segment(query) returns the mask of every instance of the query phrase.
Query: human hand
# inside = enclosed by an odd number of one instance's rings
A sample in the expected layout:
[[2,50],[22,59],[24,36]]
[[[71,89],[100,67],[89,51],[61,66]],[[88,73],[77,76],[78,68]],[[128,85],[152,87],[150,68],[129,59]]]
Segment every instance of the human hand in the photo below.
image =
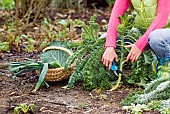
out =
[[124,46],[127,48],[131,48],[131,49],[127,57],[126,56],[126,61],[131,60],[132,63],[138,60],[138,59],[142,53],[142,52],[135,44],[131,44],[131,45]]
[[114,47],[107,47],[102,57],[102,62],[108,69],[109,71],[112,65],[112,62],[113,60],[118,61],[118,57],[115,51]]

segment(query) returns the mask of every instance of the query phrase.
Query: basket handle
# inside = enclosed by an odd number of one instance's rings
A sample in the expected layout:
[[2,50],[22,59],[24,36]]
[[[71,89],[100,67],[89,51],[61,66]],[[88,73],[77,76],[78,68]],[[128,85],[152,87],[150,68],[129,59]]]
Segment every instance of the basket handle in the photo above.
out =
[[49,46],[50,47],[46,47],[44,50],[43,48],[43,52],[47,51],[48,50],[54,50],[54,49],[58,50],[62,50],[66,52],[71,56],[73,55],[73,52],[66,48],[57,46]]

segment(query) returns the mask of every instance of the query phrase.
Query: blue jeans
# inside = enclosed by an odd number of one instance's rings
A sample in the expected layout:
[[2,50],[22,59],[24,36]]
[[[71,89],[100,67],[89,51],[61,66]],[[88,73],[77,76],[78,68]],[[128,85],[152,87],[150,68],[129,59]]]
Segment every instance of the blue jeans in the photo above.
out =
[[[168,29],[159,29],[155,30],[149,34],[148,41],[150,46],[152,50],[155,55],[154,56],[153,55],[154,59],[152,62],[152,68],[155,72],[157,74],[158,78],[161,78],[170,77],[170,73],[165,70],[170,70],[170,29],[166,28]],[[156,58],[154,57],[156,54]]]
[[151,32],[148,38],[148,41],[151,48],[153,52],[157,57],[158,60],[165,58],[170,58],[170,29],[168,28],[166,29],[158,29]]

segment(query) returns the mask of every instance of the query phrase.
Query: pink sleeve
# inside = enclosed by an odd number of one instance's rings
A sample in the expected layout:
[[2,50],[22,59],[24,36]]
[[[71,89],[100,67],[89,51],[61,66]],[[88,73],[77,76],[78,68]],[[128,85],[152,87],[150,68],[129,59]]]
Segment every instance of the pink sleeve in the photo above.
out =
[[109,21],[107,33],[106,40],[105,48],[108,47],[115,47],[116,49],[116,44],[117,32],[116,28],[120,23],[120,22],[119,16],[122,16],[128,8],[129,7],[131,2],[129,1],[131,0],[116,0],[114,6],[112,10],[111,16]]
[[157,16],[156,17],[148,29],[145,33],[135,44],[137,47],[143,51],[144,51],[145,48],[148,44],[148,37],[151,32],[156,29],[165,28],[163,27],[167,24],[168,18],[170,12],[169,8],[170,10],[170,0],[158,0]]

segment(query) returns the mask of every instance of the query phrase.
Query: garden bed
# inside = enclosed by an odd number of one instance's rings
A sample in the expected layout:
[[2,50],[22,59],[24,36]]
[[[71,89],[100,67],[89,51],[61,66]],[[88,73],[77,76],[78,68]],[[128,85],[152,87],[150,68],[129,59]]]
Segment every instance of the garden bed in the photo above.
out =
[[[57,82],[49,83],[50,87],[49,88],[43,87],[42,87],[35,93],[32,92],[37,81],[37,79],[36,74],[32,73],[29,73],[22,75],[16,79],[12,79],[12,75],[7,72],[7,69],[3,69],[1,70],[0,71],[0,102],[1,100],[0,109],[0,113],[3,114],[13,114],[14,107],[15,107],[20,104],[25,103],[31,104],[32,103],[36,105],[37,106],[34,110],[36,114],[70,114],[81,114],[85,113],[90,114],[125,114],[125,113],[122,109],[120,102],[130,93],[137,90],[138,89],[133,86],[123,85],[118,90],[114,91],[109,91],[105,90],[101,91],[100,90],[92,91],[85,91],[83,88],[82,83],[77,83],[75,88],[68,90],[61,88],[67,85],[68,80],[63,81],[61,82]],[[33,53],[25,53],[21,54],[16,53],[14,54],[10,53],[12,54],[3,54],[3,55],[2,59],[6,61],[22,60],[22,58],[28,57],[37,58],[39,54]],[[146,112],[143,114],[160,114],[156,111],[151,111],[153,112]]]

